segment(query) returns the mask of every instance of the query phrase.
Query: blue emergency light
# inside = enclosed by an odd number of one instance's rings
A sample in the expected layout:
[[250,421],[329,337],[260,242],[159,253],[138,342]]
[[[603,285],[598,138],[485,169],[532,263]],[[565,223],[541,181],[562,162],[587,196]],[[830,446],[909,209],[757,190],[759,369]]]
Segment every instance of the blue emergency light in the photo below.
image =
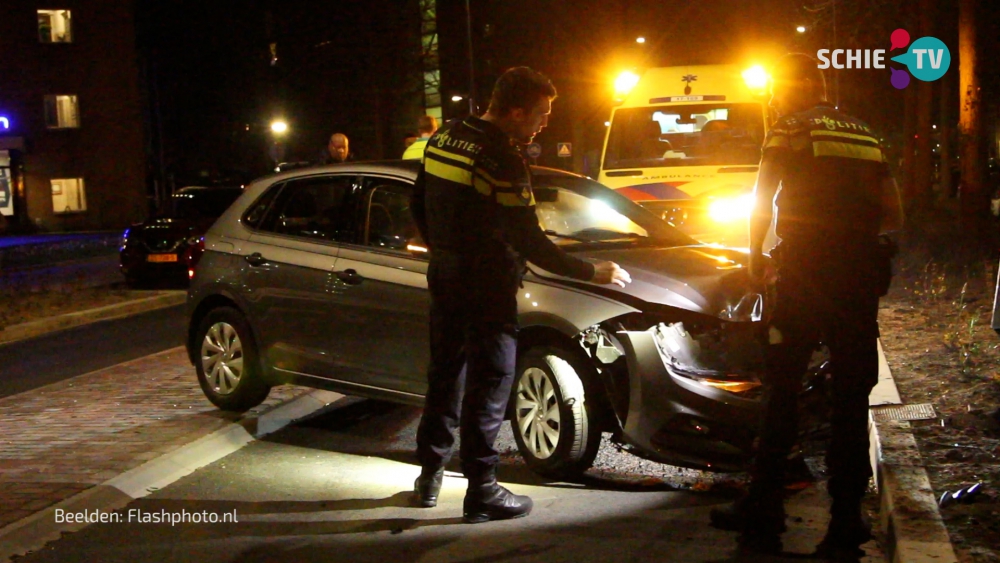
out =
[[6,116],[0,115],[0,130],[4,130],[5,131],[10,129],[10,121]]

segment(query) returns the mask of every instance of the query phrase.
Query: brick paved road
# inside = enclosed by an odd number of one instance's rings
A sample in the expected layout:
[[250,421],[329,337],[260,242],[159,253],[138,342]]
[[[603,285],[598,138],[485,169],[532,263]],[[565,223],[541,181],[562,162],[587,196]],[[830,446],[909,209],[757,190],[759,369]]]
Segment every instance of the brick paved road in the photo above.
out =
[[205,399],[182,347],[169,350],[23,393],[0,399],[0,528],[96,485],[246,417],[256,416],[281,402],[306,393],[308,389],[291,386],[276,387],[264,404],[242,415],[220,412]]

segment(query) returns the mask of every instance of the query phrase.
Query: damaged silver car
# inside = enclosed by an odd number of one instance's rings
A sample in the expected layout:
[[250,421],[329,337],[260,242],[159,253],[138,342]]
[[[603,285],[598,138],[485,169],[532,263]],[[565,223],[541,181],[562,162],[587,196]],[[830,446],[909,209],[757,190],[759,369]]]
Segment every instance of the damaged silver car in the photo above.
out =
[[[682,466],[728,470],[741,468],[748,456],[759,411],[761,353],[757,332],[763,308],[761,296],[749,291],[743,251],[701,245],[636,204],[588,178],[552,169],[533,168],[539,222],[556,244],[583,258],[615,261],[631,272],[633,283],[622,289],[561,278],[530,265],[518,297],[520,313],[519,355],[509,414],[518,446],[530,468],[549,477],[569,477],[592,465],[604,431],[638,455]],[[261,403],[272,386],[291,383],[422,406],[428,357],[427,255],[409,213],[409,198],[418,169],[415,163],[396,161],[301,169],[260,179],[218,220],[205,237],[205,250],[190,287],[188,351],[206,396],[221,409],[242,411]]]

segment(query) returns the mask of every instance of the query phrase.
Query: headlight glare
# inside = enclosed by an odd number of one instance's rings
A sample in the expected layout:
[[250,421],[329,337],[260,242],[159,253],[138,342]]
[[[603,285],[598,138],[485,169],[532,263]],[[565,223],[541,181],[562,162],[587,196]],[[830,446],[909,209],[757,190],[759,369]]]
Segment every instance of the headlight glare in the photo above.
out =
[[713,221],[721,223],[729,223],[737,221],[745,221],[749,219],[754,205],[754,198],[753,194],[746,194],[741,196],[716,199],[709,204],[709,216]]

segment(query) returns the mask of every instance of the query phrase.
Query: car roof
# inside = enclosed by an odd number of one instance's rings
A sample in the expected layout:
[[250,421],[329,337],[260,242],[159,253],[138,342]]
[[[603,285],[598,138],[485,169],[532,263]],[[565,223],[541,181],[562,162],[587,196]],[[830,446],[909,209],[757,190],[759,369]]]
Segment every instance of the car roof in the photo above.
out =
[[[383,174],[401,176],[414,180],[419,172],[421,164],[420,160],[396,160],[364,161],[312,166],[294,169],[269,176],[270,180],[281,180],[325,173],[344,173]],[[587,178],[584,176],[563,170],[539,166],[529,166],[533,175]]]
[[209,191],[240,191],[243,189],[238,186],[186,186],[176,191],[174,195],[185,193],[193,193]]

